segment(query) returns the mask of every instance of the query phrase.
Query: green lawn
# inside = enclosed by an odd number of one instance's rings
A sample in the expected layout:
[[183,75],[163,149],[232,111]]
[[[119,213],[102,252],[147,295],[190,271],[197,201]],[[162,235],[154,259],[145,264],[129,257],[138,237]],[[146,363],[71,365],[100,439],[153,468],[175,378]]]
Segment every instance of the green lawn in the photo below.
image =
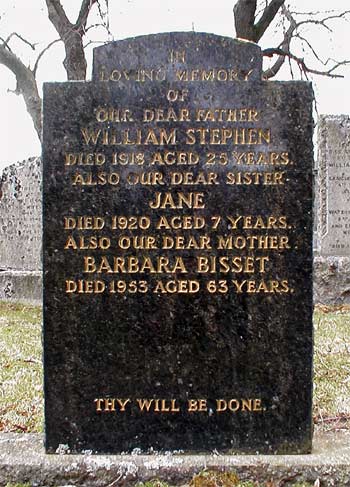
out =
[[317,308],[314,315],[315,342],[314,365],[314,417],[315,423],[331,429],[350,428],[350,313],[349,309],[340,309],[336,311],[329,308]]
[[41,308],[0,302],[0,431],[15,432],[37,432],[43,430],[43,400],[42,379]]
[[[0,303],[0,431],[15,432],[41,432],[43,428],[42,356],[41,335],[41,308],[19,304]],[[327,308],[317,308],[315,312],[315,373],[314,396],[314,419],[318,427],[330,429],[350,428],[350,332],[350,310],[334,310]]]

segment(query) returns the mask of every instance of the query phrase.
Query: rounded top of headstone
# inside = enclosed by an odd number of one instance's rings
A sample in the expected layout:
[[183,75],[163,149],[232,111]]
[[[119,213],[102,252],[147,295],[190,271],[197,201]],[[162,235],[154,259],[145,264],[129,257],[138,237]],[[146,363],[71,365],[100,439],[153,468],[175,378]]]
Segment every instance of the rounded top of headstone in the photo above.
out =
[[137,70],[165,70],[170,74],[168,78],[171,82],[171,73],[174,73],[174,67],[206,70],[202,76],[210,76],[210,70],[216,70],[216,74],[220,69],[231,70],[233,74],[237,73],[236,80],[244,79],[249,72],[249,80],[261,80],[262,66],[262,56],[260,47],[254,43],[213,34],[192,32],[171,32],[135,37],[109,43],[94,49],[93,76],[93,81],[101,80],[103,71],[103,80],[108,79],[111,73],[120,71]]

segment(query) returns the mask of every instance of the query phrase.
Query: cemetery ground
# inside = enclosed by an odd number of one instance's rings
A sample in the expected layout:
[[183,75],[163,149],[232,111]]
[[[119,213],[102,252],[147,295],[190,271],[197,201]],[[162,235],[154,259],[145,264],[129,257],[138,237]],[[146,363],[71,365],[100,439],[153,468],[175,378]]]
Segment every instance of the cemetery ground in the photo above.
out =
[[[17,303],[0,302],[0,357],[1,362],[0,373],[0,433],[43,433],[43,424],[42,355],[41,330],[41,308]],[[314,407],[313,414],[315,430],[325,432],[350,431],[350,342],[349,338],[350,318],[350,307],[333,307],[317,306],[314,315]],[[204,471],[192,478],[190,483],[191,487],[275,487],[285,485],[304,487],[319,484],[293,483],[293,479],[287,479],[283,482],[260,483],[255,480],[240,482],[235,473]],[[168,484],[155,480],[138,485],[144,487],[164,487]],[[25,487],[31,484],[7,484],[7,487]]]

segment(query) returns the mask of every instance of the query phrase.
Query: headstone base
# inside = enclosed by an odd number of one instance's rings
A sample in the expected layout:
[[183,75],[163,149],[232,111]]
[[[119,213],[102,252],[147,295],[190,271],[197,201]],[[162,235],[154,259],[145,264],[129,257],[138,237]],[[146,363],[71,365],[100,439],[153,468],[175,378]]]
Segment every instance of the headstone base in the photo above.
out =
[[29,303],[37,305],[42,305],[42,271],[36,271],[10,270],[5,270],[0,272],[0,300],[9,301]]
[[284,455],[270,456],[239,455],[235,456],[210,454],[206,455],[93,455],[46,455],[43,446],[43,437],[38,434],[0,434],[0,472],[1,484],[24,482],[38,487],[49,486],[63,487],[69,485],[91,487],[129,485],[154,479],[165,481],[171,485],[183,485],[190,482],[193,476],[204,470],[225,471],[235,472],[241,480],[253,479],[262,482],[275,481],[277,486],[283,480],[289,479],[291,486],[303,482],[308,482],[312,485],[318,478],[320,485],[342,487],[350,487],[350,451],[348,447],[350,436],[350,432],[336,432],[338,433],[315,434],[312,455]]
[[314,303],[334,306],[345,305],[350,305],[350,257],[325,257],[319,256],[314,258]]

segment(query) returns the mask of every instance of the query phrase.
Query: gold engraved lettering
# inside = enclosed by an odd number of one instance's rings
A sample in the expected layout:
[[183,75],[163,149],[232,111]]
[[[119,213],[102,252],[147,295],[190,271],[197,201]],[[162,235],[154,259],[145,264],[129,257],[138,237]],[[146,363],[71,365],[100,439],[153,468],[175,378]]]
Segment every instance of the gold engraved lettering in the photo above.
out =
[[74,229],[79,230],[99,230],[103,229],[105,225],[105,221],[103,217],[95,216],[78,216],[76,217],[64,217],[64,230],[72,230]]
[[280,165],[284,166],[291,163],[289,153],[287,152],[241,152],[233,151],[232,154],[234,163],[239,165],[243,164],[248,165]]
[[66,285],[65,292],[68,294],[78,293],[79,294],[100,294],[104,292],[106,287],[104,282],[99,280],[84,280],[80,279],[76,281],[72,280],[66,280]]
[[127,257],[119,257],[101,256],[97,257],[89,256],[84,256],[84,273],[104,273],[108,274],[119,273],[125,274],[144,273],[149,274],[164,273],[168,273],[172,274],[177,273],[187,273],[186,267],[181,257],[174,257],[170,259],[167,257],[155,257],[153,260],[149,257],[137,257],[133,256]]
[[200,128],[191,128],[186,130],[186,144],[191,145],[197,144],[204,145],[225,145],[229,144],[238,145],[267,145],[271,143],[271,129],[255,128],[206,128],[202,127]]
[[262,402],[261,399],[253,399],[253,410],[254,412],[258,412],[263,411],[263,409],[261,403]]
[[166,96],[167,100],[171,102],[178,101],[184,102],[188,97],[189,93],[188,89],[176,90],[171,89],[167,91],[167,95]]
[[136,399],[136,401],[138,404],[139,408],[142,412],[144,411],[149,412],[154,401],[154,399]]
[[196,109],[195,114],[195,120],[198,122],[204,121],[205,122],[235,122],[233,123],[242,122],[255,122],[259,121],[260,116],[258,110],[251,108],[239,108],[241,109],[234,108],[230,109],[224,108],[216,108],[212,109]]
[[112,107],[99,107],[94,110],[97,121],[102,123],[105,122],[112,122],[116,123],[127,122],[133,122],[134,120],[132,113],[129,109],[116,108]]
[[151,221],[149,217],[145,216],[131,216],[127,217],[123,216],[113,216],[111,222],[111,229],[114,230],[118,229],[123,230],[127,229],[134,230],[139,229],[143,230],[147,230],[151,225]]
[[114,69],[108,73],[103,70],[100,71],[99,76],[100,81],[115,81],[113,82],[122,81],[129,81],[143,83],[147,81],[164,81],[166,78],[166,71],[162,68],[148,69],[144,68],[140,68],[136,70],[126,70]]
[[143,122],[183,122],[190,121],[190,114],[189,109],[185,108],[181,108],[177,111],[171,107],[166,109],[153,109],[151,108],[143,110]]
[[177,81],[191,82],[196,81],[212,82],[216,81],[225,82],[243,81],[247,81],[253,72],[253,70],[246,72],[241,71],[236,69],[216,68],[208,69],[203,69],[202,68],[189,70],[185,69],[180,69],[176,70],[176,77]]
[[119,412],[125,412],[126,408],[126,405],[132,401],[130,399],[108,398],[98,398],[94,400],[94,401],[96,405],[96,411],[99,412],[116,412],[118,407]]
[[287,236],[256,235],[250,236],[220,236],[220,234],[217,238],[217,249],[221,250],[226,249],[226,250],[241,249],[247,249],[251,250],[255,249],[264,250],[286,250],[291,248],[289,244],[289,237]]
[[169,57],[169,61],[172,63],[185,63],[186,56],[186,52],[185,50],[179,51],[175,50],[171,50],[170,53]]
[[152,411],[161,413],[170,412],[179,412],[180,409],[177,403],[176,399],[156,399],[135,399],[141,412],[148,412]]
[[201,209],[205,208],[205,204],[203,201],[204,193],[200,193],[192,192],[185,194],[181,192],[174,194],[169,192],[161,193],[156,191],[154,201],[149,201],[148,203],[151,209],[163,209],[167,208],[172,209],[182,209],[186,208]]
[[239,399],[233,398],[235,399],[224,400],[226,399],[216,399],[216,411],[220,413],[225,411],[232,412],[244,411],[255,412],[260,412],[264,410],[261,405],[262,401],[260,398],[250,398],[244,399],[246,398]]
[[126,411],[125,410],[126,405],[130,402],[130,399],[123,400],[121,399],[117,399],[118,404],[119,402],[120,407],[120,411],[122,412]]
[[132,172],[128,174],[126,179],[129,185],[138,185],[136,184],[145,185],[163,185],[165,184],[164,179],[164,174],[163,174],[159,172],[155,172],[151,171],[152,172],[148,172],[136,173]]
[[85,145],[96,145],[97,143],[101,143],[106,146],[133,145],[158,145],[162,146],[171,145],[175,145],[178,143],[177,138],[177,129],[175,128],[168,130],[164,128],[146,129],[148,130],[138,129],[121,129],[123,130],[108,129],[82,128],[81,131]]
[[226,175],[226,184],[229,185],[285,185],[285,180],[286,172],[285,171],[281,172],[239,172],[235,173],[229,172]]
[[104,411],[109,412],[115,411],[115,399],[110,399],[106,398],[104,401]]
[[118,185],[120,181],[119,173],[111,172],[112,173],[100,172],[96,174],[90,172],[84,173],[77,173],[73,174],[72,179],[72,186],[94,186],[101,185],[103,186],[107,184],[114,186]]
[[245,256],[229,257],[223,256],[219,257],[213,256],[209,257],[199,256],[196,258],[197,264],[197,272],[202,273],[217,273],[217,272],[225,274],[230,273],[253,273],[257,272],[262,273],[266,273],[266,265],[269,261],[269,256],[261,256],[257,257]]
[[207,410],[207,403],[206,399],[189,399],[188,402],[188,411],[191,412],[206,412]]
[[118,239],[118,247],[124,250],[131,248],[136,249],[157,249],[156,238],[153,236],[144,235],[131,237],[122,235]]
[[83,165],[86,166],[94,166],[92,165],[100,166],[104,165],[106,160],[105,155],[101,153],[65,153],[65,165],[68,166],[78,165],[79,166]]
[[102,412],[102,405],[103,399],[98,399],[98,398],[94,400],[94,401],[96,405],[96,411],[98,412]]
[[186,185],[219,185],[218,177],[217,173],[208,172],[208,173],[204,172],[200,172],[196,175],[191,172],[170,172],[170,185],[180,185],[178,184]]
[[151,158],[150,165],[158,164],[159,165],[197,165],[199,161],[199,156],[197,153],[191,152],[163,151],[165,152],[158,152],[153,154]]
[[74,237],[73,235],[69,235],[67,239],[66,243],[64,247],[65,250],[69,249],[76,250],[93,250],[100,249],[105,250],[111,247],[111,241],[109,237],[95,236],[84,237],[86,236]]
[[138,280],[140,281],[133,280],[128,282],[123,280],[111,281],[108,289],[110,294],[121,293],[128,293],[132,294],[139,293],[144,293],[148,292],[148,285],[147,281]]
[[161,68],[157,69],[141,69],[137,71],[137,75],[136,80],[143,83],[147,81],[164,81],[166,78],[166,72]]
[[293,289],[290,288],[288,280],[274,280],[266,281],[244,280],[240,282],[236,280],[233,280],[232,283],[234,286],[235,291],[239,294],[245,293],[250,294],[260,293],[271,294],[280,294],[293,293]]
[[157,294],[165,294],[167,293],[172,294],[176,293],[181,294],[194,294],[200,291],[200,283],[196,280],[171,280],[169,281],[157,281],[153,292]]
[[123,166],[128,165],[134,165],[139,166],[144,164],[145,162],[145,157],[144,153],[140,152],[120,152],[118,153],[114,153],[112,159],[112,164],[114,165],[119,164]]
[[170,250],[168,249],[185,250],[192,249],[199,250],[197,249],[204,250],[202,249],[209,250],[213,249],[210,243],[210,237],[202,235],[196,237],[191,235],[186,237],[182,236],[162,236],[162,249]]
[[245,216],[241,215],[235,217],[227,216],[231,229],[236,230],[237,228],[248,229],[255,229],[253,230],[262,229],[288,229],[286,216],[259,216],[261,215],[255,216],[247,215]]
[[203,217],[189,216],[179,216],[169,217],[161,216],[156,226],[158,230],[166,229],[169,230],[173,229],[178,230],[178,229],[189,230],[193,229],[198,230],[204,228],[205,224],[205,220]]

